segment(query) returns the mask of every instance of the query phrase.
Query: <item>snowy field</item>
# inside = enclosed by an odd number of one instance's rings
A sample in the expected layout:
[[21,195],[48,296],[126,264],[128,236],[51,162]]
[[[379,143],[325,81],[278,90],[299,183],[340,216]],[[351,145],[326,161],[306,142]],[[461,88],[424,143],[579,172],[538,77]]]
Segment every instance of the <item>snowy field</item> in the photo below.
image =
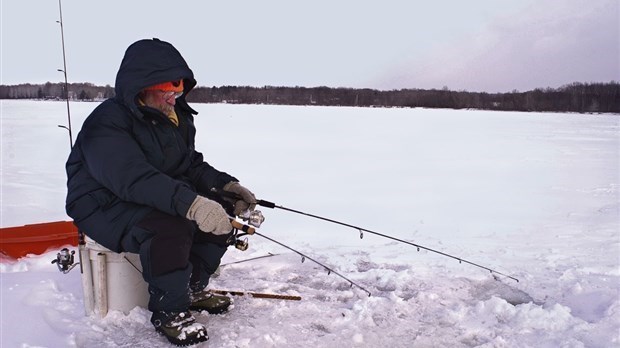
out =
[[[221,316],[199,314],[196,319],[206,324],[211,338],[203,347],[620,347],[620,115],[593,115],[414,109],[390,109],[194,104],[198,131],[197,147],[212,165],[237,177],[259,197],[283,206],[347,222],[457,256],[518,278],[518,283],[506,277],[495,278],[485,270],[397,242],[351,229],[280,210],[261,209],[267,219],[259,231],[324,263],[371,291],[371,297],[315,264],[259,236],[251,236],[249,251],[228,249],[220,275],[212,280],[212,288],[278,293],[303,296],[302,302],[236,297],[233,310]],[[85,316],[78,269],[64,276],[50,262],[58,250],[1,264],[1,347],[168,347],[167,341],[154,333],[147,310],[137,307],[128,315],[112,311],[103,320]],[[2,101],[1,155],[2,185],[1,226],[5,227],[68,219],[64,212],[65,180],[64,163],[69,151],[68,132],[56,126],[67,122],[65,102]],[[96,103],[71,103],[74,134]],[[270,253],[278,255],[244,263],[230,263]]]

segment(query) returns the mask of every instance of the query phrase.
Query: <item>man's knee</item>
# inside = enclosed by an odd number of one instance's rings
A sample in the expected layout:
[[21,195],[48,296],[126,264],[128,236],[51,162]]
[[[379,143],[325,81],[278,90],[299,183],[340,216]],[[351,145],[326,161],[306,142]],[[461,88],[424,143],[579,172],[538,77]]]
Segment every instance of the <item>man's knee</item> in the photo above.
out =
[[195,231],[195,225],[190,221],[181,217],[169,215],[155,210],[144,218],[134,227],[144,232],[141,233],[146,235],[146,239],[150,239],[149,243],[144,243],[140,249],[140,254],[145,253],[150,262],[150,273],[154,276],[162,275],[175,270],[183,269],[187,267]]

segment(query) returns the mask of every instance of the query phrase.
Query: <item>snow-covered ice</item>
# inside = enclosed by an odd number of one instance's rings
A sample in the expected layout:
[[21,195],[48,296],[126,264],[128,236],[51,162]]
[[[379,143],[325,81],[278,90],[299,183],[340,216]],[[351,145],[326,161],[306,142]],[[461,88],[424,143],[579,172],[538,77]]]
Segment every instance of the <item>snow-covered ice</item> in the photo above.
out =
[[[616,115],[498,112],[467,110],[393,109],[207,104],[196,104],[198,133],[197,146],[212,165],[235,175],[260,198],[283,206],[347,222],[457,256],[518,278],[519,282],[500,276],[497,280],[485,270],[397,242],[352,229],[279,210],[261,209],[267,219],[259,231],[324,263],[371,291],[372,297],[306,259],[255,235],[249,238],[250,249],[244,252],[231,248],[224,258],[219,276],[212,279],[212,288],[301,295],[302,302],[235,297],[234,309],[224,315],[197,315],[198,320],[207,326],[210,338],[205,347],[620,347],[620,117]],[[50,263],[58,249],[45,254],[1,263],[1,347],[167,347],[167,341],[152,330],[147,309],[136,308],[127,315],[112,310],[103,320],[84,316],[79,270],[63,275]],[[67,132],[56,125],[67,123],[65,102],[5,101],[1,101],[2,227],[68,219],[64,212],[65,178],[64,165],[69,149]],[[71,103],[74,134],[97,103]],[[275,256],[242,263],[230,263],[270,253]]]

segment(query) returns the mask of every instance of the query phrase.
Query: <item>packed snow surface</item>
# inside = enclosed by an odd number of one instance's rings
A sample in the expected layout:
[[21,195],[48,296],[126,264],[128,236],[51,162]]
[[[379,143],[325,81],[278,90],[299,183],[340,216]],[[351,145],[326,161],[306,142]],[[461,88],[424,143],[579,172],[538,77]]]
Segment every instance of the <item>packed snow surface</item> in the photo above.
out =
[[[196,104],[197,147],[212,165],[239,178],[257,197],[290,208],[338,220],[402,239],[488,267],[516,278],[519,282],[429,251],[367,233],[337,225],[276,209],[260,208],[267,219],[258,231],[318,260],[370,291],[372,296],[307,259],[256,235],[249,237],[250,249],[244,252],[230,247],[217,277],[212,278],[211,288],[299,295],[302,301],[292,301],[236,297],[232,310],[222,315],[197,314],[197,320],[207,326],[210,340],[200,346],[213,347],[620,347],[620,177],[620,116],[451,110]],[[148,310],[137,307],[127,315],[115,310],[102,319],[85,316],[79,269],[62,275],[50,261],[56,257],[57,249],[17,260],[1,262],[1,347],[168,347],[167,341],[153,331]],[[57,125],[67,123],[65,102],[2,101],[2,227],[69,219],[64,212],[65,180],[64,163],[69,151],[68,133]],[[74,136],[96,103],[71,103]],[[233,262],[270,254],[275,256],[239,263]]]

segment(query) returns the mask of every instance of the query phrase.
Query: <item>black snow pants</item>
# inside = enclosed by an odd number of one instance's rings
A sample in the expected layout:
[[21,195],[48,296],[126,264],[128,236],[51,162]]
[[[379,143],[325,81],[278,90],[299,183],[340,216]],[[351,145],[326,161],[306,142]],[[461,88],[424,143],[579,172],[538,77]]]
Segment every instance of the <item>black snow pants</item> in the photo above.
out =
[[174,216],[155,210],[148,214],[132,227],[122,240],[122,246],[125,251],[139,254],[143,269],[143,278],[147,282],[150,296],[148,309],[153,312],[160,311],[173,312],[186,311],[190,305],[189,290],[201,290],[208,284],[210,276],[216,271],[227,248],[226,241],[228,235],[218,236],[200,231],[194,222],[178,216]]

